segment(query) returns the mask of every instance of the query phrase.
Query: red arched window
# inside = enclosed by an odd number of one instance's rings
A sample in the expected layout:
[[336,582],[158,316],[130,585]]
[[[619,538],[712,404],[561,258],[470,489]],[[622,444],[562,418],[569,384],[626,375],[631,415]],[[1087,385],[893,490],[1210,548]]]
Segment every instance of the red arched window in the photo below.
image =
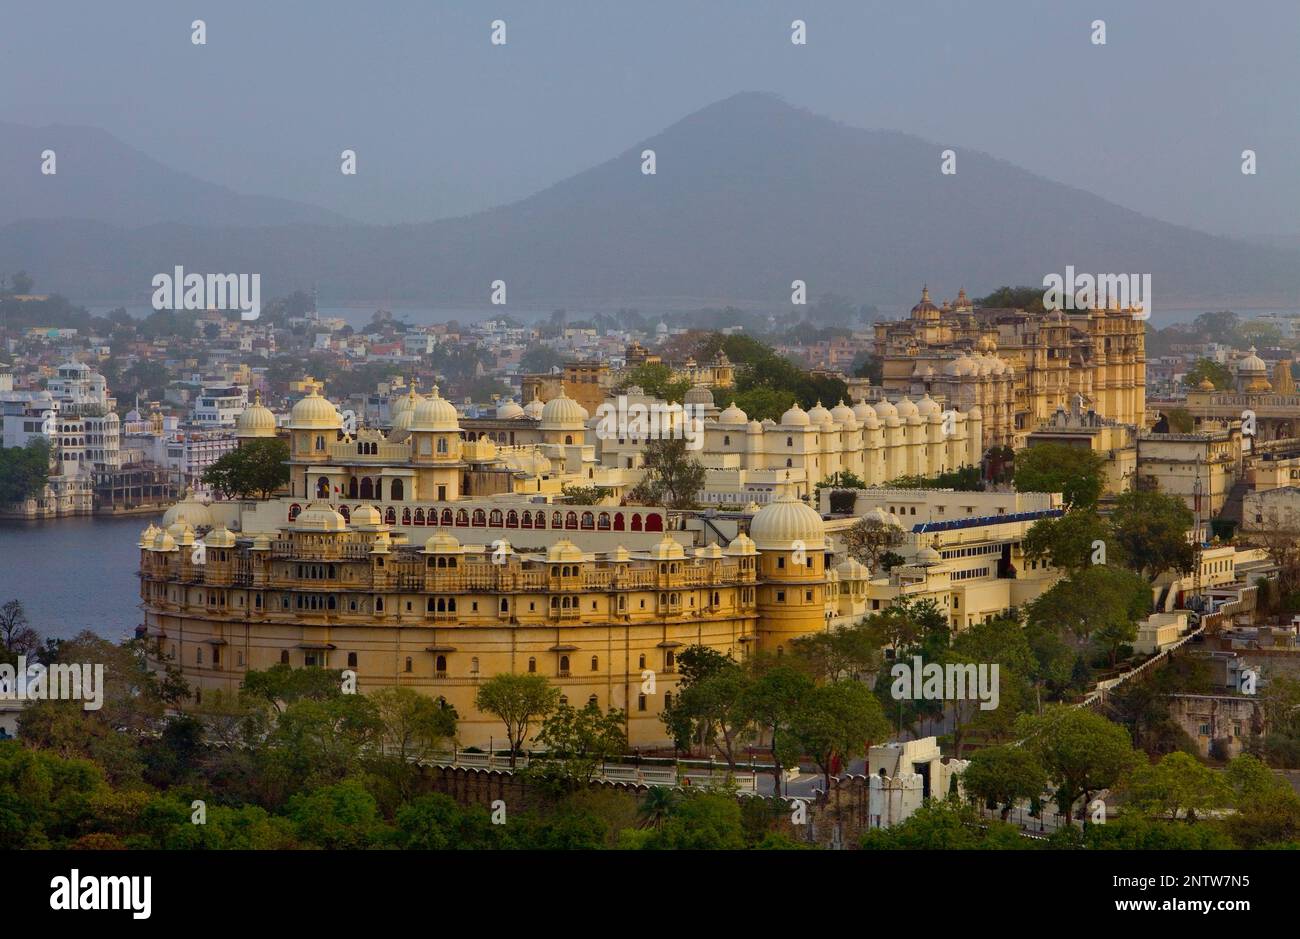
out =
[[409,507],[404,507],[402,515],[402,525],[410,525],[412,521],[411,511]]
[[625,530],[625,525],[624,514],[620,512],[614,514],[614,523],[613,527],[615,531],[621,531]]
[[582,513],[580,523],[582,530],[590,530],[594,529],[595,521],[594,514],[588,511]]
[[546,517],[544,512],[539,510],[534,514],[534,528],[539,529],[546,529]]
[[610,530],[611,526],[610,514],[606,512],[599,513],[597,520],[597,527],[599,530],[606,531]]
[[301,505],[295,503],[290,506],[288,515],[288,519],[290,522],[294,521],[301,511]]
[[473,513],[473,521],[472,523],[474,527],[486,527],[486,513],[481,509],[476,509]]
[[469,513],[464,509],[460,509],[456,515],[456,525],[462,527],[467,527],[469,524]]
[[521,528],[531,529],[533,525],[532,517],[531,513],[525,510],[522,514],[521,523]]
[[570,511],[565,515],[565,528],[576,530],[578,527],[578,518],[576,512]]
[[425,514],[423,508],[416,508],[414,515],[414,524],[421,526],[425,525]]
[[489,514],[489,527],[500,528],[503,524],[503,514],[499,509],[494,509]]
[[519,519],[518,514],[515,510],[511,510],[506,514],[505,523],[505,528],[519,528]]
[[443,509],[441,516],[441,525],[446,526],[453,526],[453,512],[449,509]]
[[642,531],[642,523],[640,513],[633,513],[631,517],[631,531],[636,532]]
[[350,512],[349,508],[345,505],[341,505],[339,508],[339,513],[343,516],[345,520],[350,522]]
[[554,529],[563,529],[564,525],[564,520],[563,513],[556,511],[552,513],[551,527]]
[[645,530],[648,532],[659,532],[663,531],[662,516],[657,513],[651,513],[646,516]]
[[396,524],[396,514],[393,507],[389,506],[386,511],[385,516],[385,522],[390,525]]

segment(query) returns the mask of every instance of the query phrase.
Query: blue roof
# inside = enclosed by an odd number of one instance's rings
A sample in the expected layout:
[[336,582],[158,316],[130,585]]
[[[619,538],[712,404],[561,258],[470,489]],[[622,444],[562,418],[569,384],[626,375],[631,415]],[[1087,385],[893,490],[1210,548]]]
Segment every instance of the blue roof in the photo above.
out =
[[918,523],[912,527],[912,533],[922,533],[946,531],[982,527],[1013,522],[1032,521],[1044,518],[1059,517],[1065,514],[1063,509],[1054,509],[989,516],[969,517],[945,521]]

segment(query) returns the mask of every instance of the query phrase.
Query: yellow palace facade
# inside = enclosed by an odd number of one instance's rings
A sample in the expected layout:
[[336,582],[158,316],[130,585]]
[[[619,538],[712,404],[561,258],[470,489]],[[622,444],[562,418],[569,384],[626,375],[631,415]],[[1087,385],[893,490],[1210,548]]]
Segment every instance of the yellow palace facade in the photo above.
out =
[[246,671],[281,664],[354,670],[360,692],[402,685],[443,700],[459,712],[460,744],[485,746],[503,734],[499,721],[474,709],[475,692],[484,679],[503,672],[542,674],[577,708],[590,701],[626,711],[629,740],[634,747],[668,743],[659,716],[677,688],[677,654],[688,645],[702,644],[743,659],[759,650],[778,652],[795,636],[825,628],[827,603],[826,537],[820,514],[788,496],[763,508],[729,545],[686,548],[667,531],[647,548],[586,552],[563,535],[541,551],[518,552],[502,538],[492,545],[462,543],[449,531],[437,531],[421,545],[387,523],[374,505],[355,506],[347,518],[325,501],[315,501],[273,531],[235,533],[219,521],[199,540],[182,505],[167,528],[148,527],[141,536],[142,635],[151,639],[156,657],[178,664],[197,694],[237,691]]

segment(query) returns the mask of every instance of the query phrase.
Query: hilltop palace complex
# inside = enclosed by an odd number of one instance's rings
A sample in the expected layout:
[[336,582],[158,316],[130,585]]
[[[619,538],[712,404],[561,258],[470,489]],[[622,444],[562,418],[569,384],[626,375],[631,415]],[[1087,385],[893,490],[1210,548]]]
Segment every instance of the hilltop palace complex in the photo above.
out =
[[[503,672],[542,674],[572,703],[624,709],[633,746],[665,744],[660,714],[675,692],[679,650],[700,643],[742,659],[762,652],[780,656],[794,637],[851,623],[901,597],[934,599],[958,630],[1031,600],[1056,579],[1055,570],[1024,558],[1020,545],[1029,525],[1062,512],[1058,494],[888,488],[890,480],[979,464],[987,447],[1015,443],[1080,394],[1109,420],[1138,423],[1143,406],[1142,323],[1115,311],[1067,316],[970,310],[963,296],[939,309],[924,296],[907,321],[877,326],[886,378],[872,400],[790,409],[777,422],[752,420],[734,404],[715,406],[711,389],[696,385],[686,398],[704,414],[698,459],[708,470],[696,513],[626,503],[643,474],[643,439],[610,437],[561,384],[549,401],[504,402],[492,417],[467,419],[435,388],[424,396],[409,387],[391,403],[388,427],[344,429],[344,415],[314,386],[282,422],[258,400],[240,414],[239,443],[287,435],[291,478],[284,493],[262,502],[182,500],[140,536],[143,634],[155,642],[156,655],[177,662],[199,694],[237,690],[245,672],[281,663],[355,670],[360,691],[406,685],[456,707],[462,745],[487,746],[501,725],[475,710],[474,695],[482,680]],[[874,571],[847,556],[841,535],[865,513],[899,530],[901,565]],[[830,514],[827,489],[814,498],[816,484],[847,470],[866,482],[851,513]],[[567,504],[564,486],[604,487],[609,493],[598,505]]]

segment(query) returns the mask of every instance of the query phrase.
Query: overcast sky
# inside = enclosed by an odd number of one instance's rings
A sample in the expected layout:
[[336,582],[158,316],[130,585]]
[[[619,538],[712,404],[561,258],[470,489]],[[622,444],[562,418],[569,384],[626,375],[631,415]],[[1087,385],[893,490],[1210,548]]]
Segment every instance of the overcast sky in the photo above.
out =
[[[1300,3],[1295,0],[1039,0],[871,2],[867,0],[527,0],[523,2],[192,0],[62,2],[6,4],[0,36],[0,121],[97,125],[173,167],[245,192],[299,198],[368,222],[415,221],[460,214],[519,198],[620,152],[693,111],[741,90],[765,90],[849,124],[909,131],[947,147],[979,149],[1152,216],[1223,234],[1300,233]],[[358,152],[358,176],[339,174],[339,152],[348,147]],[[489,44],[489,23],[499,17],[507,21],[507,45]],[[799,17],[808,23],[808,45],[791,45],[790,22]],[[1241,150],[1258,151],[1258,175],[1241,175]],[[206,20],[207,46],[190,43],[190,22]],[[1089,42],[1094,19],[1106,20],[1107,45]]]

